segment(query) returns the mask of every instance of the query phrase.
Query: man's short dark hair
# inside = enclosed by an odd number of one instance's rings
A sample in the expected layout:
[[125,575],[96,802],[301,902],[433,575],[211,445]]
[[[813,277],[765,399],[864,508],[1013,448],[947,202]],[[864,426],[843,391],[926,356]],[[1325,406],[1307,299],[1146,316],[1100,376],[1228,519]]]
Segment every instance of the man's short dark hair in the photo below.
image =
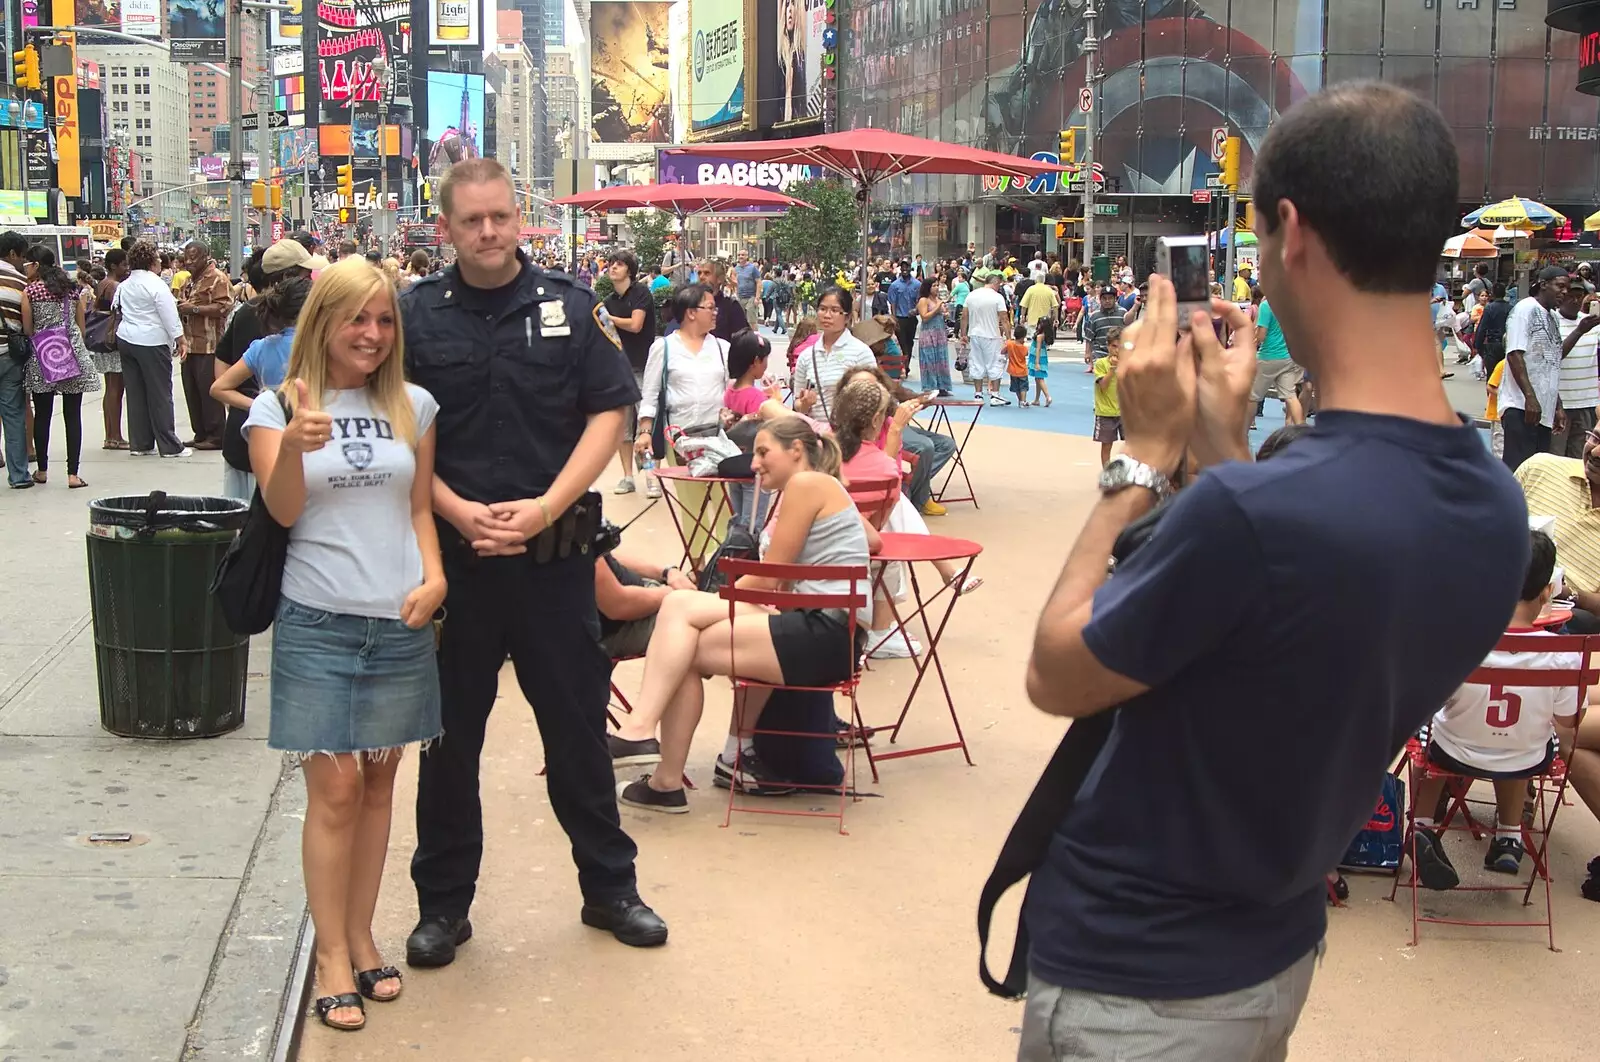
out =
[[1535,600],[1551,582],[1557,555],[1556,547],[1551,537],[1542,530],[1530,530],[1531,550],[1530,560],[1522,588],[1520,600],[1527,602]]
[[108,249],[105,255],[103,264],[108,270],[124,262],[127,257],[127,250],[120,247]]
[[1323,241],[1333,262],[1357,290],[1372,293],[1414,293],[1432,290],[1440,246],[1458,230],[1459,161],[1451,133],[1437,107],[1404,89],[1375,81],[1359,81],[1332,86],[1293,106],[1271,129],[1256,156],[1253,188],[1259,223],[1268,235],[1279,227],[1278,202],[1287,199],[1295,205],[1302,223]]
[[638,261],[633,252],[625,249],[611,253],[609,260],[612,264],[619,263],[624,265],[627,270],[630,281],[637,278]]
[[289,237],[297,242],[309,253],[313,253],[317,243],[316,239],[308,230],[298,230]]
[[1491,292],[1492,298],[1497,300],[1505,298],[1507,291],[1507,287],[1503,282],[1498,282],[1493,285]]
[[120,239],[119,249],[125,252],[131,249],[135,242],[137,242],[137,237],[130,235],[126,235]]
[[29,245],[27,240],[19,234],[11,230],[0,232],[0,258],[8,258],[14,255],[26,255]]

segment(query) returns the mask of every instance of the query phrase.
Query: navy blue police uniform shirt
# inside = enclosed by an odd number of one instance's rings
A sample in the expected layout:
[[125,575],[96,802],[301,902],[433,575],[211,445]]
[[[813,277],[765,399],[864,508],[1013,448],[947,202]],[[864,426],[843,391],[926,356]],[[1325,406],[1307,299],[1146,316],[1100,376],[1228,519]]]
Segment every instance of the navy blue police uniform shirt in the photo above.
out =
[[1124,562],[1095,596],[1085,644],[1105,667],[1152,687],[1120,707],[1109,739],[1031,880],[1026,902],[1033,975],[1059,987],[1151,999],[1187,999],[1234,991],[1271,979],[1309,952],[1326,932],[1325,879],[1376,805],[1383,775],[1405,741],[1479,664],[1506,627],[1531,553],[1522,491],[1472,428],[1329,410],[1310,432],[1264,464],[1232,463],[1208,471],[1181,494],[1147,543]]
[[409,379],[428,390],[438,400],[436,474],[464,499],[487,503],[540,496],[548,490],[582,436],[589,415],[636,404],[641,397],[616,330],[593,291],[564,274],[540,270],[518,252],[523,269],[511,284],[489,292],[464,285],[455,266],[418,281],[400,299]]

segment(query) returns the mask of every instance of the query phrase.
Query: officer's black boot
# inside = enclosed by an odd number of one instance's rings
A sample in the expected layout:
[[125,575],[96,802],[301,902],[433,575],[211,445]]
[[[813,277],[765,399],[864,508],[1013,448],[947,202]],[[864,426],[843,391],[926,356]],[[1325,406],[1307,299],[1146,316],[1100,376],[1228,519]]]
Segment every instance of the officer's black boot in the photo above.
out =
[[586,903],[581,910],[581,921],[587,926],[609,931],[622,943],[637,947],[650,947],[662,945],[667,941],[668,930],[664,921],[636,895],[619,900],[597,903]]
[[468,918],[453,919],[441,916],[428,916],[421,919],[406,941],[407,964],[416,967],[440,967],[448,965],[454,960],[457,946],[469,940],[472,935],[472,927]]

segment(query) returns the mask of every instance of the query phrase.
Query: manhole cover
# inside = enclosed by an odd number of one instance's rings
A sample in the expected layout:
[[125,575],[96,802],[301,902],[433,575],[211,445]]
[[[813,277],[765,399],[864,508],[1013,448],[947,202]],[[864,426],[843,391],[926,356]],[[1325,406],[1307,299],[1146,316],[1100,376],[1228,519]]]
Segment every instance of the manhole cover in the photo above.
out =
[[141,846],[148,843],[150,839],[149,835],[124,831],[108,831],[91,832],[74,838],[78,844],[94,848],[125,848]]

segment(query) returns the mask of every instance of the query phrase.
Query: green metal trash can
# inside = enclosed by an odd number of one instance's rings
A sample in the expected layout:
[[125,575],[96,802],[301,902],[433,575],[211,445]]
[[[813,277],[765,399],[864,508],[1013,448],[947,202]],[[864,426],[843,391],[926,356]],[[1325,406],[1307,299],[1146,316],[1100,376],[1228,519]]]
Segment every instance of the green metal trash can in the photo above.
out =
[[170,496],[158,491],[146,496],[108,497],[91,502],[87,554],[102,727],[124,737],[173,739],[218,736],[243,724],[249,639],[229,629],[209,590],[215,569],[248,515],[248,506],[237,500],[216,497]]

